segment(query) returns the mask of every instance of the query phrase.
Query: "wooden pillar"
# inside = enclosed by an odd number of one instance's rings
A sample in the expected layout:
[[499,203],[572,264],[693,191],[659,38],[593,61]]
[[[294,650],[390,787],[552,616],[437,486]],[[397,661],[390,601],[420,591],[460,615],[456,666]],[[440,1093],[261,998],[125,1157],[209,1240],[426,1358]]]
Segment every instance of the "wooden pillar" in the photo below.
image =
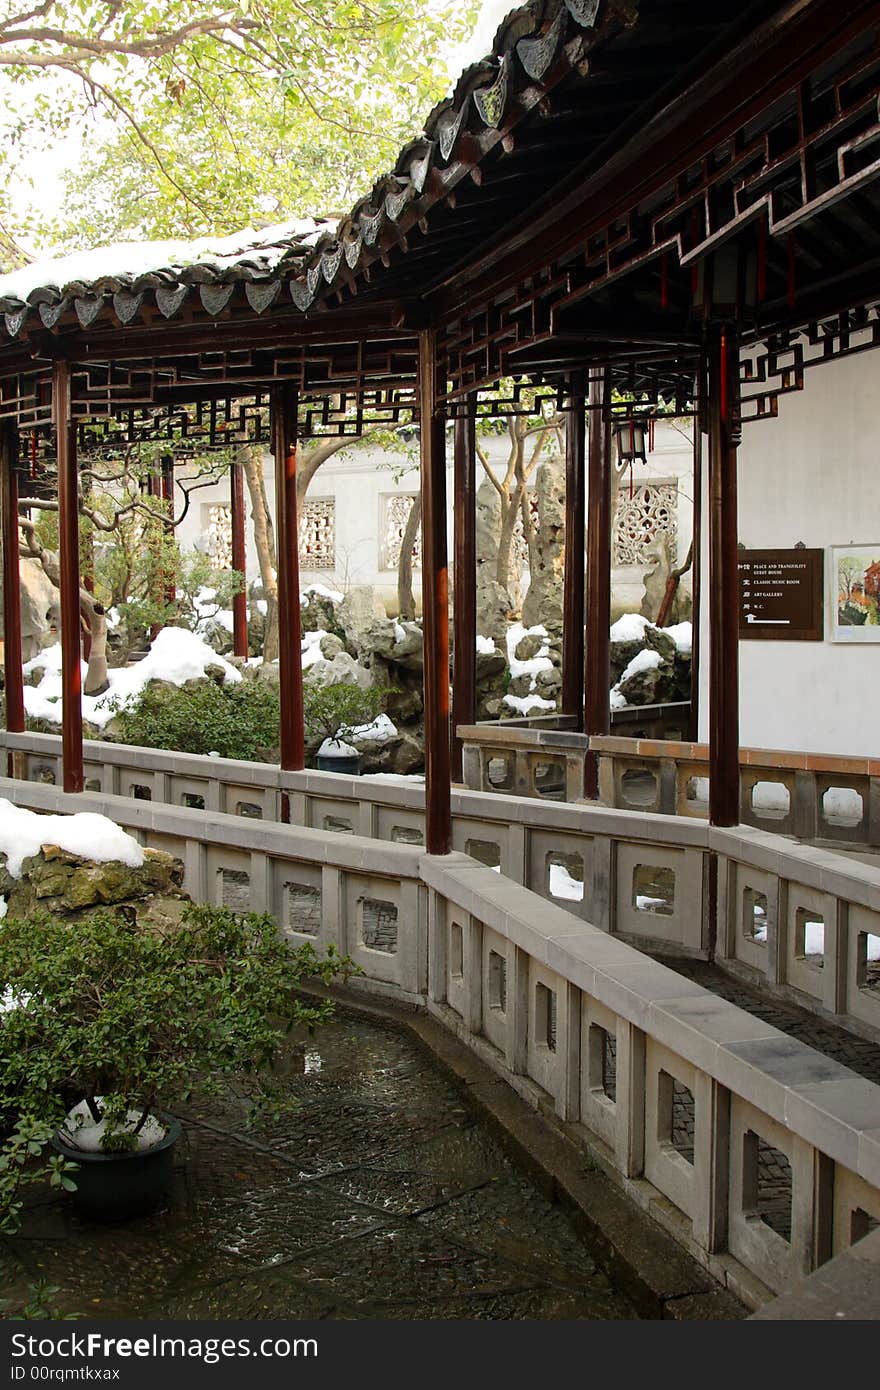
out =
[[55,429],[58,482],[58,517],[62,663],[62,728],[63,788],[66,793],[83,791],[81,635],[78,492],[78,479],[75,426],[72,422],[70,372],[68,362],[56,361],[53,365],[53,420]]
[[[611,383],[610,368],[606,366],[592,370],[589,388],[589,465],[587,555],[587,589],[585,643],[585,695],[584,728],[588,736],[608,734],[610,726],[610,598],[611,568],[611,446],[612,436],[610,415]],[[585,795],[589,798],[598,798],[598,756],[588,751],[585,762]]]
[[3,601],[6,727],[9,732],[19,733],[24,731],[24,709],[22,664],[21,597],[19,558],[18,497],[18,433],[14,421],[5,421],[0,428],[0,515],[2,519],[3,549]]
[[701,640],[702,582],[703,496],[703,431],[705,427],[705,377],[701,370],[697,378],[696,401],[696,413],[694,417],[693,470],[692,591],[692,615],[691,697],[690,702],[689,739],[695,743],[699,737]]
[[462,744],[456,733],[458,725],[475,723],[476,717],[476,457],[475,432],[476,395],[471,393],[466,402],[466,413],[455,420],[454,443],[454,606],[453,680],[451,746],[451,777],[457,781],[462,781]]
[[566,420],[565,465],[566,482],[562,668],[562,714],[576,719],[576,730],[584,730],[585,619],[584,614],[585,579],[584,554],[585,519],[585,376],[583,372],[573,373],[569,383],[570,409]]
[[739,397],[739,352],[736,331],[732,326],[711,324],[707,342],[708,367],[709,575],[710,708],[709,713],[710,822],[721,827],[739,823],[738,609],[737,490],[737,452],[740,430]]
[[297,436],[297,391],[290,386],[274,389],[272,397],[272,442],[275,464],[279,645],[280,753],[282,770],[301,771],[305,764],[301,648],[297,503],[296,498]]
[[430,854],[445,854],[451,850],[448,587],[446,528],[445,428],[440,403],[441,387],[434,330],[425,328],[419,332],[419,389],[423,564],[422,587],[423,617],[426,790],[426,848]]
[[[169,453],[162,456],[161,461],[161,496],[167,509],[166,532],[173,539],[174,531],[174,457]],[[167,606],[172,609],[176,604],[177,597],[174,571],[169,571],[165,577],[164,599]]]
[[246,571],[245,508],[244,479],[242,465],[233,460],[230,470],[230,497],[232,548],[232,567],[242,575],[242,589],[232,599],[234,655],[243,659],[248,658],[248,633]]

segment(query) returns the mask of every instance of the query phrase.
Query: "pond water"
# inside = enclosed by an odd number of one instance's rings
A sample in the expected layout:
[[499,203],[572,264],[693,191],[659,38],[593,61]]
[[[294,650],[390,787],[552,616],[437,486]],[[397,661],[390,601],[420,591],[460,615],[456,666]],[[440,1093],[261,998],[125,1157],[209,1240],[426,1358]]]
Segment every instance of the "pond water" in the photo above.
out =
[[48,1191],[33,1198],[18,1236],[5,1244],[3,1276],[7,1295],[40,1278],[59,1288],[52,1301],[59,1311],[104,1318],[355,1319],[631,1319],[639,1314],[599,1269],[561,1208],[547,1200],[512,1161],[454,1080],[403,1030],[341,1011],[334,1022],[304,1045],[291,1045],[283,1065],[284,1079],[299,1103],[292,1113],[245,1128],[246,1097],[205,1100],[183,1112],[186,1138],[178,1145],[173,1188],[161,1212],[117,1227],[87,1223]]

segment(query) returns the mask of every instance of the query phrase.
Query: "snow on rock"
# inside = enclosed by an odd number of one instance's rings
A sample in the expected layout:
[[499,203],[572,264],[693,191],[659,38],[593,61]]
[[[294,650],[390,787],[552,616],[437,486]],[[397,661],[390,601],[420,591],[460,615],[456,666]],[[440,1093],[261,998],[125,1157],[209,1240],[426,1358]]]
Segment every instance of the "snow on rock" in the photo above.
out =
[[518,696],[507,694],[503,697],[504,703],[521,715],[525,716],[536,710],[553,711],[556,707],[555,702],[533,693],[523,696]]
[[264,599],[257,599],[255,605],[257,612],[263,616],[266,616],[268,612],[268,602]]
[[609,695],[609,706],[612,711],[628,707],[624,697],[616,688],[612,688]]
[[644,648],[632,659],[622,674],[617,686],[621,685],[633,676],[645,671],[658,668],[662,663],[662,658],[659,652],[651,648]]
[[303,589],[300,596],[303,608],[308,606],[308,595],[312,594],[330,601],[335,604],[342,603],[344,596],[342,593],[336,590],[329,588],[317,582],[308,585]]
[[[103,1117],[96,1122],[86,1101],[82,1100],[68,1112],[60,1132],[62,1139],[72,1148],[91,1153],[104,1152],[104,1138],[108,1128],[107,1120]],[[110,1133],[135,1135],[135,1148],[139,1151],[149,1150],[165,1138],[168,1129],[157,1119],[150,1114],[137,1130],[142,1118],[142,1111],[132,1109],[127,1112],[125,1119],[114,1124]],[[94,1098],[99,1112],[103,1101],[103,1096]]]
[[678,652],[684,655],[690,655],[692,651],[692,623],[688,620],[660,630],[674,641]]
[[[121,709],[131,707],[150,680],[161,680],[179,686],[190,680],[202,677],[209,666],[219,666],[223,671],[225,684],[236,683],[242,679],[240,672],[195,634],[186,629],[168,626],[159,633],[143,660],[131,666],[109,670],[109,689],[98,696],[82,696],[83,719],[102,729]],[[24,692],[26,714],[61,723],[61,643],[47,649],[22,668],[26,674],[43,668],[45,674],[37,687],[26,686]],[[81,663],[84,680],[87,667]]]
[[393,630],[395,643],[400,643],[406,640],[407,636],[406,631],[400,622],[396,618],[393,622]]
[[477,634],[476,639],[476,650],[477,654],[490,655],[494,653],[496,649],[493,638]]
[[510,624],[506,634],[507,655],[512,679],[522,676],[530,676],[534,679],[539,673],[552,669],[548,644],[544,642],[535,656],[527,660],[519,660],[516,656],[516,650],[523,637],[528,636],[549,637],[546,628],[542,625],[536,625],[527,629],[520,622]]
[[55,845],[70,853],[94,862],[120,862],[130,867],[140,867],[144,862],[144,851],[135,839],[103,815],[87,812],[70,815],[39,815],[0,797],[0,852],[7,855],[7,870],[13,878],[20,878],[24,859],[37,854],[43,845]]
[[398,729],[386,713],[380,713],[374,720],[367,724],[355,727],[349,730],[349,736],[353,742],[371,741],[376,742],[385,742],[398,736]]
[[303,633],[302,644],[302,669],[305,670],[318,663],[325,660],[321,648],[321,639],[328,635],[325,630],[317,630]]
[[651,625],[648,619],[639,614],[633,613],[626,613],[611,626],[610,633],[611,642],[622,642],[643,641],[646,628]]

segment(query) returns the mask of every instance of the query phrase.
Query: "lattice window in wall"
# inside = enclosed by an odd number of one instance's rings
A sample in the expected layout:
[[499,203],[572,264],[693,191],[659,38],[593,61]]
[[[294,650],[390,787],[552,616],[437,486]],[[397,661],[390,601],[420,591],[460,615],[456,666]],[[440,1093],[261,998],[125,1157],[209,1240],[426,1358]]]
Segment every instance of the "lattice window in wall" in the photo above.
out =
[[651,562],[650,548],[658,535],[663,534],[669,539],[671,561],[676,562],[678,487],[676,480],[651,481],[634,486],[631,497],[628,480],[625,476],[621,481],[613,538],[613,564],[618,565],[642,565]]
[[299,524],[300,566],[302,570],[335,570],[336,565],[335,498],[324,497],[306,500],[302,508]]
[[212,569],[220,571],[232,569],[232,523],[230,506],[220,504],[209,506],[206,546],[206,551]]
[[[396,570],[399,564],[403,537],[415,497],[407,494],[395,494],[387,496],[383,499],[383,517],[381,555],[381,567],[385,570]],[[413,549],[413,569],[421,569],[421,527],[418,527]]]

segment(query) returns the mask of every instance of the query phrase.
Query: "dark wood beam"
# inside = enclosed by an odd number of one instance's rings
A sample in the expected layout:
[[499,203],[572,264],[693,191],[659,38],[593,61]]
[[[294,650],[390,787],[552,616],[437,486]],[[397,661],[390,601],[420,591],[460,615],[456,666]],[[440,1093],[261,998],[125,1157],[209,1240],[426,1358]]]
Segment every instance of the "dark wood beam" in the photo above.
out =
[[[18,463],[19,447],[18,434],[13,422],[6,421],[0,428],[0,519],[2,523],[3,575],[3,615],[6,729],[11,733],[24,732],[25,722],[22,664],[21,592],[20,581],[18,507]],[[13,753],[8,754],[8,775],[13,776]]]
[[584,724],[585,617],[584,612],[585,580],[584,551],[585,529],[585,399],[586,384],[584,371],[579,371],[571,374],[569,385],[572,407],[566,417],[565,470],[566,475],[562,666],[562,713],[576,720],[575,728],[582,731]]
[[[610,730],[610,617],[611,543],[611,371],[607,366],[600,371],[593,370],[589,385],[589,421],[587,559],[587,589],[585,643],[585,677],[584,728],[587,735],[605,735]],[[585,795],[595,800],[598,796],[598,756],[588,751],[585,763]]]
[[422,575],[426,789],[426,847],[429,854],[443,855],[451,850],[449,651],[446,503],[445,423],[440,403],[443,386],[437,356],[436,334],[433,329],[422,329],[419,335],[419,374],[423,568]]
[[280,723],[280,756],[282,770],[301,771],[305,766],[299,579],[298,524],[296,496],[297,442],[297,394],[291,387],[279,387],[273,393],[271,405],[273,450],[275,462],[275,496],[278,593]]
[[82,737],[82,698],[78,486],[75,428],[71,420],[70,371],[67,363],[54,363],[52,386],[52,409],[56,438],[57,469],[62,669],[62,742],[63,786],[64,792],[81,792],[84,785]]
[[246,660],[248,656],[248,618],[247,597],[245,499],[243,466],[234,459],[230,466],[230,499],[232,568],[241,575],[242,586],[232,599],[233,619],[233,648],[235,656]]
[[707,412],[709,429],[709,560],[710,688],[709,788],[710,822],[720,827],[739,823],[738,556],[737,545],[737,449],[740,428],[738,408],[739,376],[739,352],[736,331],[732,326],[711,325],[707,336],[708,384]]
[[467,397],[466,413],[454,421],[454,614],[452,734],[452,779],[462,781],[462,745],[456,731],[459,725],[476,722],[476,453],[475,430],[476,396]]

